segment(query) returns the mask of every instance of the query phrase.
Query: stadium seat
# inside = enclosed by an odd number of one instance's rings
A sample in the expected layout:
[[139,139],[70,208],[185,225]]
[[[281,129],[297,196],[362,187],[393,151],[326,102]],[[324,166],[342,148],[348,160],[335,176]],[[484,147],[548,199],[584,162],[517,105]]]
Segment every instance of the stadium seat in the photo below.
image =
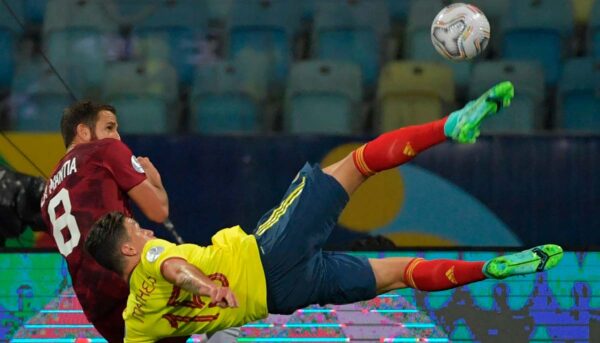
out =
[[253,91],[252,81],[248,77],[248,70],[243,68],[243,65],[227,62],[220,62],[202,66],[198,69],[195,79],[192,92],[191,105],[192,121],[190,125],[193,132],[208,133],[257,132],[261,129],[259,99]]
[[440,0],[422,0],[412,2],[409,13],[406,37],[403,56],[408,59],[413,60],[442,63],[450,67],[453,71],[454,82],[459,90],[466,90],[470,77],[472,66],[472,62],[468,61],[462,61],[459,63],[447,60],[436,51],[431,40],[431,26],[433,19],[444,6],[444,3]]
[[43,27],[44,34],[47,35],[54,31],[60,31],[75,28],[85,28],[97,30],[101,32],[116,32],[117,28],[115,22],[108,17],[102,0],[48,0],[45,11]]
[[271,84],[282,85],[288,73],[289,66],[292,56],[292,50],[293,38],[300,26],[300,17],[301,13],[295,1],[291,0],[235,0],[233,6],[228,28],[229,32],[229,56],[235,59],[249,50],[253,52],[262,54],[268,58],[273,69],[269,78]]
[[0,27],[0,91],[6,91],[10,86],[14,72],[15,64],[15,60],[14,56],[15,52],[16,38],[16,34],[10,30],[6,29]]
[[425,59],[429,60],[438,55],[431,41],[431,25],[434,18],[441,9],[445,7],[442,0],[422,0],[420,1],[413,1],[409,9],[407,28],[407,38],[404,45],[404,57],[411,59]]
[[596,58],[600,58],[600,1],[596,1],[592,8],[592,12],[590,16],[589,29],[589,42],[588,44],[590,55]]
[[[21,33],[22,29],[18,22],[19,21],[22,23],[26,23],[25,9],[24,0],[6,0],[1,2],[0,3],[0,28],[7,29],[17,33]],[[12,13],[5,7],[5,2],[16,16],[18,21],[14,18]]]
[[[202,40],[206,39],[206,34],[208,27],[208,6],[204,0],[179,0],[175,1],[161,1],[150,14],[134,27],[134,33],[137,38],[156,40],[162,39],[167,42],[169,62],[175,67],[180,82],[185,85],[191,85],[197,61]],[[145,57],[154,58],[155,56],[150,55]]]
[[527,133],[543,127],[543,105],[545,94],[544,73],[540,64],[533,61],[488,61],[475,64],[471,83],[468,91],[470,100],[477,98],[495,84],[502,81],[510,80],[514,84],[516,94],[510,106],[499,115],[486,120],[481,131],[485,133],[496,132],[510,132]]
[[452,71],[449,67],[443,64],[430,62],[403,61],[388,63],[383,69],[380,77],[377,97],[378,111],[374,125],[375,129],[380,132],[388,131],[400,127],[418,124],[438,119],[448,113],[449,105],[453,104],[455,98]]
[[411,0],[387,0],[388,10],[389,8],[391,18],[393,22],[400,23],[406,23],[408,16],[410,8]]
[[13,129],[21,131],[60,131],[60,121],[64,108],[70,105],[73,101],[65,87],[61,83],[56,75],[47,65],[43,59],[35,62],[29,61],[22,62],[18,67],[11,88],[11,100],[13,111]]
[[561,72],[562,60],[571,51],[570,39],[574,29],[572,3],[568,0],[512,0],[503,27],[503,38],[502,55],[504,59],[523,60],[535,60],[540,62],[544,69],[547,85],[554,86],[558,80]]
[[579,25],[587,25],[589,21],[593,6],[596,1],[594,0],[571,0],[574,14],[575,23]]
[[591,58],[577,58],[566,61],[559,87],[559,98],[558,105],[560,115],[558,119],[559,127],[568,130],[589,131],[600,133],[600,63]]
[[44,20],[44,16],[48,0],[24,0],[24,13],[26,21],[30,23],[38,25],[42,24]]
[[227,20],[233,4],[233,0],[206,0],[208,11],[208,16],[210,21],[214,21],[220,24],[225,23]]
[[111,34],[115,34],[117,29],[116,24],[106,16],[100,0],[88,0],[84,1],[72,0],[50,0],[47,5],[45,19],[43,27],[45,49],[50,60],[72,90],[76,93],[77,97],[96,97],[100,94],[106,69],[107,52],[110,44],[109,38]]
[[104,89],[104,96],[105,100],[116,107],[121,131],[125,133],[162,133],[171,132],[176,128],[179,118],[173,117],[174,113],[169,113],[178,99],[177,83],[178,84],[176,72],[172,66],[165,62],[150,61],[144,63],[131,61],[129,62],[116,62],[108,65]]
[[284,117],[284,130],[293,133],[311,133],[348,134],[357,131],[362,123],[359,113],[359,105],[362,98],[361,75],[359,67],[353,63],[333,61],[315,61],[296,63],[292,68],[286,94]]
[[319,59],[345,61],[356,63],[361,67],[363,83],[369,90],[376,85],[382,58],[383,42],[390,29],[390,20],[386,0],[332,1],[317,1],[317,11],[314,25],[313,42],[313,56]]
[[282,88],[288,75],[290,63],[292,59],[292,46],[295,32],[299,29],[301,14],[296,0],[234,0],[228,27],[228,40],[229,58],[238,60],[240,55],[250,53],[263,55],[269,62],[270,68],[267,72],[267,77],[272,91],[276,91]]
[[4,3],[0,2],[0,87],[0,91],[7,91],[10,87],[15,70],[15,57],[17,42],[22,31],[17,19],[24,24],[24,9],[22,0],[9,0],[5,2],[15,14],[17,18],[16,20],[6,7]]
[[304,0],[300,2],[297,2],[302,4],[302,8],[300,8],[302,20],[308,22],[314,22],[314,18],[316,10],[317,5],[316,5],[319,0]]

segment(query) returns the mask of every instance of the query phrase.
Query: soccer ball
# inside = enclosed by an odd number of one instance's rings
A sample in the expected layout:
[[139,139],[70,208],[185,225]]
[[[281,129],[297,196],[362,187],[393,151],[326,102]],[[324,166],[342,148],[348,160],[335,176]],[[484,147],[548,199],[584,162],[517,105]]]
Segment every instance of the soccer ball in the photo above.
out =
[[461,3],[455,3],[446,7],[439,12],[432,23],[431,32],[431,37],[434,47],[443,57],[453,60],[468,60],[480,54],[486,47],[490,38],[490,26],[488,21],[483,12],[476,7],[472,5]]

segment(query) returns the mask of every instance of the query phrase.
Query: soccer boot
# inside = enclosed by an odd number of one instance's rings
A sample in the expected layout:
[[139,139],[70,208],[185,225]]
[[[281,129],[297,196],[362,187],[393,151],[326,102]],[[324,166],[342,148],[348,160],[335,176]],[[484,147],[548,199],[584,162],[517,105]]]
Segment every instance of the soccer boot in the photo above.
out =
[[545,244],[518,253],[497,257],[487,261],[483,267],[483,272],[488,278],[501,279],[512,276],[529,274],[537,272],[542,272],[550,269],[557,265],[563,256],[563,251],[560,246],[552,244]]
[[483,119],[498,112],[501,109],[510,105],[511,100],[514,96],[514,87],[510,81],[504,81],[492,87],[477,99],[469,102],[462,109],[452,112],[449,116],[444,127],[444,132],[446,136],[460,143],[474,143],[480,132],[480,125]]

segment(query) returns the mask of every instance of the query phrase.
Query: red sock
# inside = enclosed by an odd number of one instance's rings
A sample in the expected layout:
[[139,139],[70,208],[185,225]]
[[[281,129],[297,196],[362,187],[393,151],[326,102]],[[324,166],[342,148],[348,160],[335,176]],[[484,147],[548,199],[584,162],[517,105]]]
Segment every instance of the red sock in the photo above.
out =
[[382,134],[382,135],[362,146],[353,152],[353,158],[355,166],[363,175],[368,176],[374,175],[377,172],[393,168],[407,162],[416,156],[420,152],[434,145],[445,141],[444,127],[447,117],[425,124],[406,127]]
[[440,259],[432,260],[425,260],[421,258],[415,258],[409,263],[404,272],[404,281],[409,287],[425,291],[436,291],[449,289],[486,279],[486,276],[482,273],[482,268],[485,262],[474,262],[455,260]]

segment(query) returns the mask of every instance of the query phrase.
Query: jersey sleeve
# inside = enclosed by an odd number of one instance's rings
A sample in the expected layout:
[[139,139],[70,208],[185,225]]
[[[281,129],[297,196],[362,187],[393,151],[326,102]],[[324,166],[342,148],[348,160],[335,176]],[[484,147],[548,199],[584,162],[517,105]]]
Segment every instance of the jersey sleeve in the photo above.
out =
[[179,249],[178,250],[176,245],[167,241],[160,239],[155,239],[148,241],[145,246],[141,258],[141,262],[146,274],[158,278],[163,278],[161,270],[162,263],[167,260],[173,258],[179,258],[187,261],[189,259],[184,252]]
[[103,162],[104,166],[114,178],[121,189],[127,192],[132,188],[138,185],[146,179],[146,175],[143,169],[129,148],[125,144],[118,140],[115,140],[107,145],[103,153]]

